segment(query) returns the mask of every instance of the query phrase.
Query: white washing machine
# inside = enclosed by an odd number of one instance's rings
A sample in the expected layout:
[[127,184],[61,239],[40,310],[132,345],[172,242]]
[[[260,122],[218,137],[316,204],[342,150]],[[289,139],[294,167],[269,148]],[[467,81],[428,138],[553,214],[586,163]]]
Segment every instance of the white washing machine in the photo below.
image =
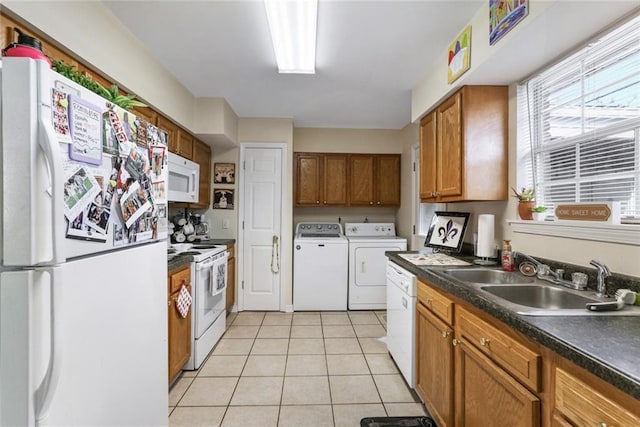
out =
[[395,225],[391,223],[345,223],[345,234],[349,242],[348,306],[349,310],[383,310],[387,309],[386,300],[386,271],[387,259],[385,255],[385,251],[406,251],[407,244],[406,239],[396,236]]
[[342,226],[337,223],[298,223],[296,230],[296,236],[294,240],[293,310],[295,311],[347,310],[348,254],[348,243],[342,231]]

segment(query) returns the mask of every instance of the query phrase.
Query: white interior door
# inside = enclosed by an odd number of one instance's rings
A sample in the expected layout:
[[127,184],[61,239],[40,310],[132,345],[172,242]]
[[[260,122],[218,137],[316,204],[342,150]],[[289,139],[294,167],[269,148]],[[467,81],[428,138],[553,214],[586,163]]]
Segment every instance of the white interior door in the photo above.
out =
[[246,147],[243,151],[243,176],[241,192],[243,201],[242,232],[242,274],[241,278],[242,310],[280,310],[281,291],[280,256],[282,223],[283,149],[279,147]]

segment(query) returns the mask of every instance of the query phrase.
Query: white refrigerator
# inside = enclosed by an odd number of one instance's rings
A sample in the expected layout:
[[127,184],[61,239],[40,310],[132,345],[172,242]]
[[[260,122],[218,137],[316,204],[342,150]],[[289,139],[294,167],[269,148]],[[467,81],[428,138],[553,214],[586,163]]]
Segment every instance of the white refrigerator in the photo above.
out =
[[55,426],[126,425],[162,426],[167,424],[168,392],[166,253],[167,217],[166,182],[166,134],[53,71],[43,61],[24,58],[3,58],[0,64],[1,87],[1,136],[0,259],[0,426],[51,425]]

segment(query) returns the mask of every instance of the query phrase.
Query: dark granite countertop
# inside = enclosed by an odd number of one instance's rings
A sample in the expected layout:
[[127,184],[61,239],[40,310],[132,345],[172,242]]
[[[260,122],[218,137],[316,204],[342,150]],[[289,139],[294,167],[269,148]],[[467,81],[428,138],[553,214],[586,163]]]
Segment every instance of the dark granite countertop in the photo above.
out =
[[618,316],[559,316],[537,317],[520,315],[486,298],[478,291],[457,280],[438,273],[437,269],[424,266],[417,266],[399,256],[400,253],[417,253],[415,252],[387,252],[387,256],[394,262],[444,291],[469,303],[594,374],[604,380],[640,400],[640,317]]
[[231,238],[219,238],[215,239],[212,239],[198,243],[193,243],[196,244],[207,244],[222,245],[226,245],[235,244],[236,240],[237,239]]
[[190,264],[193,259],[194,258],[190,255],[178,255],[167,261],[169,262],[168,263],[168,272],[184,267],[186,265]]

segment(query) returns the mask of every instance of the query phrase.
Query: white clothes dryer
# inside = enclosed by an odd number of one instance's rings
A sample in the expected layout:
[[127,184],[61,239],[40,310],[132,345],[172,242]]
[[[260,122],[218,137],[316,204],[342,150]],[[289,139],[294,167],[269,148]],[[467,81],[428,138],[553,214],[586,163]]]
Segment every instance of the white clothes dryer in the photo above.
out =
[[383,310],[387,309],[386,298],[387,293],[386,286],[386,271],[387,259],[384,252],[391,251],[406,251],[407,245],[406,239],[396,236],[395,225],[391,223],[345,223],[345,233],[349,243],[348,310]]

